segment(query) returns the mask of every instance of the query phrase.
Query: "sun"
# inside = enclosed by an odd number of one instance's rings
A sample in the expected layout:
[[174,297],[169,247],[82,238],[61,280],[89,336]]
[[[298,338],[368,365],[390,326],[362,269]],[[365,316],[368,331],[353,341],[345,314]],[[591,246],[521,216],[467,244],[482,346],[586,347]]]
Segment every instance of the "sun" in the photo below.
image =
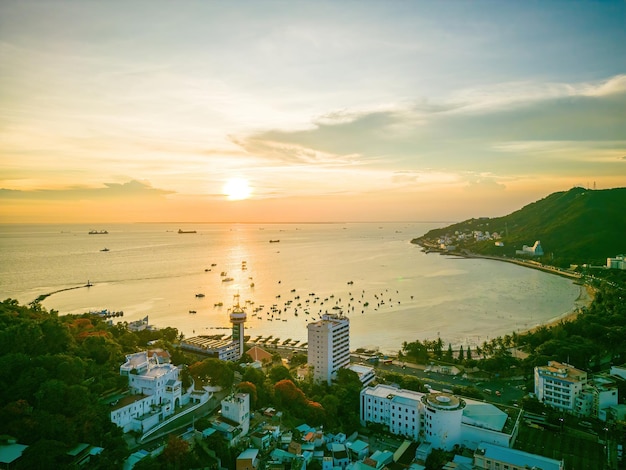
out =
[[238,200],[247,199],[251,194],[251,189],[249,185],[247,180],[243,178],[231,178],[226,181],[222,190],[229,200]]

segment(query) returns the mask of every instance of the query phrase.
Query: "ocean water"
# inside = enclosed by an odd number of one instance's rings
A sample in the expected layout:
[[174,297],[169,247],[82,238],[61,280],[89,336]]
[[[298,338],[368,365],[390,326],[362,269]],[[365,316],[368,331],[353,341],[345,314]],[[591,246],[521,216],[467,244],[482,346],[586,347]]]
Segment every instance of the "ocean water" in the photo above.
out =
[[[409,240],[445,223],[348,223],[344,224],[124,224],[101,227],[77,225],[0,225],[0,299],[13,298],[25,304],[44,294],[55,292],[42,302],[43,307],[65,314],[106,309],[125,312],[122,321],[132,321],[148,316],[151,325],[176,327],[187,337],[202,334],[228,334],[228,310],[237,296],[248,312],[246,335],[306,341],[306,324],[319,318],[322,313],[343,312],[351,319],[351,348],[377,348],[385,352],[397,351],[404,341],[442,338],[445,344],[474,346],[501,334],[518,332],[570,313],[581,288],[565,278],[503,262],[426,254]],[[89,235],[89,230],[108,230],[107,235]],[[84,285],[89,281],[93,287],[61,290]],[[177,234],[179,228],[197,233]]]

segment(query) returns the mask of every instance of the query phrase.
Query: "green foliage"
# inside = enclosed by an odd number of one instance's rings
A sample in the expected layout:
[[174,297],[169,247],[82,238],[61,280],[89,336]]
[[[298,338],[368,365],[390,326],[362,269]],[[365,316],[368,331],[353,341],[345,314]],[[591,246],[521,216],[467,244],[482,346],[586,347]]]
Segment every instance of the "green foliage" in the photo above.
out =
[[234,374],[233,365],[215,358],[207,358],[202,361],[196,362],[189,367],[189,372],[193,378],[201,383],[219,386],[225,389],[229,389],[233,385],[234,379]]
[[240,382],[237,386],[237,390],[240,392],[250,394],[250,405],[251,409],[255,409],[257,404],[258,397],[256,385],[251,382]]
[[269,377],[272,383],[276,383],[282,380],[293,380],[290,372],[283,364],[278,366],[273,366],[269,373]]
[[616,255],[624,251],[624,233],[626,233],[626,219],[623,215],[623,211],[626,206],[626,188],[618,188],[603,190],[591,190],[580,188],[574,188],[568,191],[554,193],[519,210],[503,217],[479,219],[472,219],[443,228],[432,230],[419,239],[412,241],[418,243],[422,240],[434,240],[446,234],[477,230],[501,233],[504,247],[496,247],[493,241],[476,242],[472,240],[459,247],[483,254],[515,256],[515,250],[540,240],[545,253],[542,262],[568,268],[570,263],[581,264],[604,264],[607,257]]
[[299,366],[303,364],[306,364],[308,360],[307,354],[293,353],[290,359],[290,366],[295,367]]
[[418,340],[410,343],[404,342],[402,346],[402,350],[406,357],[412,359],[414,362],[423,364],[427,362],[428,358],[428,352],[426,346]]
[[420,392],[427,393],[428,391],[424,386],[423,382],[417,378],[413,376],[409,375],[405,375],[393,372],[387,372],[382,375],[379,379],[380,382],[390,384],[396,384],[401,388]]
[[111,423],[108,410],[100,405],[100,392],[118,383],[121,347],[107,330],[107,325],[98,319],[85,316],[60,316],[46,311],[39,306],[25,307],[9,299],[0,304],[0,434],[13,435],[20,443],[29,445],[19,464],[19,468],[61,468],[66,466],[67,451],[81,441],[106,446],[104,453],[95,460],[107,463],[107,467],[120,467],[127,453],[121,432]]
[[523,363],[526,373],[530,374],[534,366],[546,364],[549,359],[567,363],[584,370],[606,366],[611,361],[618,358],[621,362],[626,355],[626,294],[621,287],[604,286],[598,291],[593,302],[588,308],[584,308],[574,321],[560,323],[551,327],[542,327],[517,337],[516,343],[531,355]]
[[453,453],[445,451],[441,449],[433,449],[426,459],[425,464],[425,470],[439,470],[449,461],[453,458]]

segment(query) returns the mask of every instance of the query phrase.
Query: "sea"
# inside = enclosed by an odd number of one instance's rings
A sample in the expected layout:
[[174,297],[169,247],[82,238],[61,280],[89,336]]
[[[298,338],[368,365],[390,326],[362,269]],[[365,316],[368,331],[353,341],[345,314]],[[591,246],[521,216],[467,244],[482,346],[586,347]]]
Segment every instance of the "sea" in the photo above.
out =
[[[407,223],[249,224],[184,224],[18,225],[0,224],[0,299],[12,298],[25,305],[49,293],[40,305],[61,315],[107,310],[124,313],[112,322],[148,319],[150,324],[158,328],[175,327],[185,336],[229,334],[229,310],[236,302],[247,310],[246,335],[254,340],[272,337],[288,344],[306,345],[308,323],[319,319],[325,313],[342,314],[350,318],[350,349],[365,348],[392,354],[402,348],[403,342],[441,338],[445,345],[474,347],[495,337],[521,331],[564,317],[575,310],[581,287],[566,278],[504,262],[425,253],[409,240],[449,223]],[[107,231],[95,235],[89,231]]]

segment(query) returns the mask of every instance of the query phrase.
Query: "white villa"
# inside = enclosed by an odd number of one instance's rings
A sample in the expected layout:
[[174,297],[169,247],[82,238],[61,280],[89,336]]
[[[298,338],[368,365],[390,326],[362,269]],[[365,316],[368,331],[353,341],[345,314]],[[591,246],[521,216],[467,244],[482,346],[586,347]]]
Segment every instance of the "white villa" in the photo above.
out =
[[179,368],[170,363],[169,355],[167,351],[157,349],[130,354],[126,356],[127,361],[120,366],[120,375],[128,377],[129,392],[112,403],[111,421],[122,428],[124,432],[134,431],[145,433],[176,412],[177,409],[191,401],[202,403],[208,400],[209,395],[206,391],[202,393],[194,392],[192,387],[184,392],[179,376]]

